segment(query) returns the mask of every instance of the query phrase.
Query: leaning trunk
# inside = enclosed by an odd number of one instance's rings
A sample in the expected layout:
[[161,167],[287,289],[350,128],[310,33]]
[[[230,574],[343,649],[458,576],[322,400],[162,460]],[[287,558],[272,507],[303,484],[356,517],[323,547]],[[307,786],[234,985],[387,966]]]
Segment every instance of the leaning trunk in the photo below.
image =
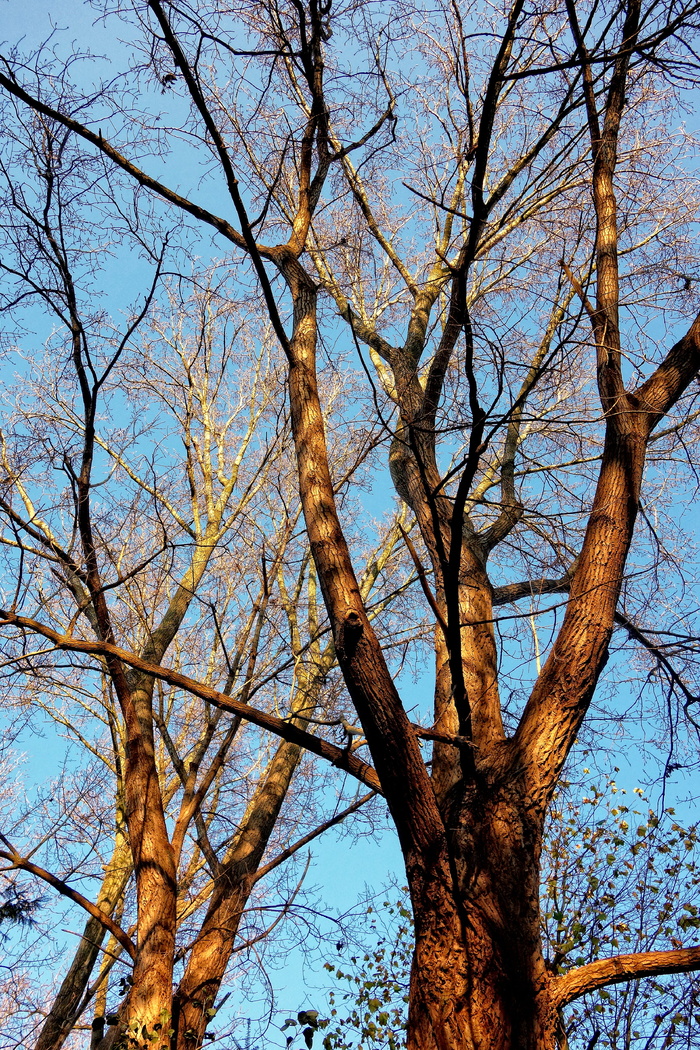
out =
[[[91,916],[85,924],[83,935],[51,1008],[42,1025],[34,1050],[61,1050],[89,1001],[88,989],[96,962],[101,952],[106,930],[99,920]],[[131,869],[131,861],[126,840],[120,825],[117,831],[115,848],[106,869],[101,889],[96,901],[97,907],[112,917],[123,894]]]
[[184,974],[174,998],[175,1047],[179,1050],[192,1050],[203,1045],[206,1029],[215,1015],[214,1003],[228,965],[243,914],[256,880],[256,875],[301,757],[301,749],[296,745],[284,741],[279,747],[247,810],[239,832],[217,878],[204,922],[194,945]]

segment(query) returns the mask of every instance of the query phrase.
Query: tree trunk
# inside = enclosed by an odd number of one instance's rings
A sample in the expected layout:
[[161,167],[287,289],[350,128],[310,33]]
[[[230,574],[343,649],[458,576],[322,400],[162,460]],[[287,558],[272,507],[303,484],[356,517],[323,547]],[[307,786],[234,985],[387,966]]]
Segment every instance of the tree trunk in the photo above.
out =
[[[134,869],[137,903],[137,950],[132,976],[132,986],[120,1009],[120,1022],[116,1029],[120,1036],[126,1032],[126,1046],[131,1050],[158,1050],[169,1045],[169,1040],[163,1033],[168,1032],[172,1016],[172,992],[176,922],[177,876],[172,845],[168,836],[155,757],[152,709],[152,685],[133,689],[124,707],[127,732],[125,785],[126,817]],[[116,1036],[110,1032],[105,1041],[109,1047]]]
[[550,999],[550,982],[541,949],[539,913],[539,860],[541,829],[530,817],[517,785],[509,784],[490,792],[490,799],[477,790],[467,792],[452,808],[449,826],[453,828],[449,869],[435,865],[410,880],[416,928],[416,944],[410,986],[408,1046],[412,1050],[549,1050],[555,1045],[556,1013]]

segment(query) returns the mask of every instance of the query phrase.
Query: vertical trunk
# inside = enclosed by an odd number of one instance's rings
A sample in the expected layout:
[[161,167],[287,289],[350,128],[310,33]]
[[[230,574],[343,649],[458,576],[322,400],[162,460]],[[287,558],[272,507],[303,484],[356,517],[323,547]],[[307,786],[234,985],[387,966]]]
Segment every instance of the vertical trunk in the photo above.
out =
[[[203,1044],[207,1026],[213,1018],[212,1011],[233,950],[242,917],[258,874],[263,856],[268,846],[303,753],[298,745],[283,741],[277,747],[246,809],[238,830],[219,870],[206,914],[175,995],[173,1008],[174,1050],[193,1050]],[[301,664],[297,670],[297,687],[291,707],[294,724],[307,728],[319,702],[325,674],[332,665],[334,657],[329,645],[322,654],[316,641],[309,654],[314,661],[313,671]],[[301,640],[297,631],[296,612],[292,610],[292,648],[296,656],[302,652]],[[312,577],[309,582],[309,602],[313,608],[315,601],[315,581]],[[283,579],[279,589],[285,594]]]
[[[465,692],[465,710],[460,713],[455,703],[453,677],[449,651],[444,632],[440,627],[436,631],[435,653],[436,659],[436,679],[434,713],[434,727],[438,732],[464,736],[466,727],[474,745],[472,752],[475,766],[492,765],[499,749],[506,741],[501,715],[498,682],[498,657],[492,622],[493,616],[492,589],[485,569],[478,558],[474,556],[465,541],[463,545],[462,576],[459,585],[459,652]],[[454,746],[437,743],[433,750],[432,784],[442,809],[449,793],[462,779],[460,752]],[[441,609],[445,611],[444,588],[438,584],[436,596]],[[439,565],[432,575],[440,581]]]
[[[433,725],[436,731],[452,736],[459,736],[459,720],[454,702],[448,650],[442,626],[437,626],[435,630],[435,652],[436,674],[433,719]],[[431,777],[432,786],[441,809],[449,793],[461,779],[461,765],[459,752],[453,745],[436,742],[433,746]]]
[[294,303],[294,334],[288,350],[288,386],[301,501],[308,538],[332,628],[336,654],[350,695],[360,719],[405,855],[417,855],[421,851],[438,856],[444,849],[444,830],[414,730],[404,709],[378,639],[369,620],[355,575],[347,543],[338,516],[327,454],[323,412],[320,403],[316,373],[316,288],[294,258],[280,255],[278,263],[287,280]]
[[[145,1047],[160,1050],[161,1043],[150,1036],[168,1029],[171,1019],[176,920],[177,881],[174,857],[166,826],[155,756],[151,702],[152,689],[136,687],[133,691],[125,715],[127,734],[125,774],[126,815],[134,867],[137,903],[137,953],[132,975],[133,985],[120,1011],[120,1030],[129,1032],[129,1050]],[[169,1042],[163,1037],[162,1046]]]
[[549,979],[542,956],[539,925],[539,871],[540,827],[532,822],[517,786],[510,784],[491,791],[489,797],[475,790],[467,792],[451,813],[453,865],[448,878],[434,866],[411,884],[416,930],[416,947],[411,978],[408,1043],[410,1050],[548,1050],[555,1045],[556,1014],[549,999]]

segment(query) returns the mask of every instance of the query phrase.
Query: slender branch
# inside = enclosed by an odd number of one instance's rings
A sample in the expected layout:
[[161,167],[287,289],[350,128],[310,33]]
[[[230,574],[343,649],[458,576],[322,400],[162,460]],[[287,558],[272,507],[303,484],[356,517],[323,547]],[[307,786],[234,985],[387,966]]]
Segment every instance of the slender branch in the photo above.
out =
[[348,816],[355,812],[378,794],[375,790],[365,794],[332,818],[324,822],[281,852],[265,865],[258,868],[252,880],[252,885],[258,881],[285,861],[303,847],[326,831],[340,823]]
[[35,864],[27,858],[22,857],[4,835],[0,833],[0,838],[8,850],[0,850],[0,857],[10,863],[12,867],[25,871],[44,881],[61,894],[80,906],[107,929],[128,953],[132,960],[136,958],[136,948],[131,939],[113,919],[79,892],[71,887],[65,882],[45,869]]
[[448,641],[448,626],[443,614],[431,590],[427,580],[426,573],[419,558],[415,548],[409,536],[400,523],[398,523],[398,527],[414,564],[422,588],[426,598],[445,636]]
[[493,605],[498,606],[515,602],[525,597],[530,597],[567,592],[570,588],[571,582],[576,566],[576,560],[561,577],[555,579],[547,578],[528,580],[496,587],[493,594]]
[[615,621],[626,630],[630,638],[638,642],[650,652],[666,671],[672,683],[678,687],[686,698],[686,705],[699,702],[700,698],[691,692],[678,673],[673,667],[669,659],[663,654],[658,646],[632,621],[628,617],[625,612],[620,610],[615,613]]
[[288,353],[288,341],[268,276],[263,263],[262,253],[254,238],[247,212],[240,193],[238,181],[226,145],[207,104],[191,65],[184,53],[162,4],[156,0],[149,0],[148,5],[156,17],[175,62],[182,74],[193,102],[214,145],[241,228],[241,234],[229,238],[247,251],[255,269],[261,287],[272,325],[284,352]]
[[431,729],[427,729],[416,723],[412,723],[412,725],[417,737],[421,739],[430,740],[445,744],[457,748],[461,748],[466,747],[479,750],[473,741],[464,736],[448,734]]
[[569,281],[574,289],[586,311],[591,318],[595,317],[595,309],[588,298],[580,282],[564,259],[562,258],[560,263]]

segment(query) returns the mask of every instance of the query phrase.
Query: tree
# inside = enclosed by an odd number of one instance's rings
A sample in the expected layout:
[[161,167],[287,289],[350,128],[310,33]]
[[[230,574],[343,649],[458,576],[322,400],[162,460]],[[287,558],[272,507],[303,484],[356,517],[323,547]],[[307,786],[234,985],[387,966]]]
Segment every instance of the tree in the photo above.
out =
[[[666,943],[691,945],[700,921],[695,900],[698,882],[698,826],[682,827],[672,807],[651,806],[641,787],[630,794],[613,781],[601,784],[592,782],[584,789],[564,783],[549,815],[543,852],[542,925],[548,968],[559,974],[608,956],[621,947],[630,952],[657,950]],[[392,887],[366,907],[371,920],[366,941],[351,946],[339,944],[324,966],[334,981],[326,1007],[322,999],[319,1026],[328,1050],[352,1050],[356,1047],[404,1047],[412,942],[406,896]],[[697,1003],[700,992],[697,976],[689,974],[671,980],[631,981],[584,996],[561,1014],[560,1046],[622,1048],[697,1046]]]
[[[34,1038],[37,1050],[58,1050],[91,1005],[93,1041],[118,1036],[116,997],[148,994],[149,969],[142,983],[121,966],[148,940],[155,913],[148,883],[157,857],[173,860],[160,905],[173,913],[172,943],[158,962],[181,970],[171,1009],[147,1025],[131,1018],[129,1037],[175,1033],[179,1046],[201,1046],[232,951],[264,936],[264,920],[251,929],[244,913],[258,882],[310,840],[370,798],[338,800],[329,820],[314,798],[315,777],[281,813],[304,753],[294,734],[322,722],[340,725],[334,651],[318,608],[314,571],[297,535],[300,512],[285,444],[279,365],[255,313],[235,305],[219,271],[156,292],[162,258],[154,252],[155,274],[145,305],[120,329],[97,305],[93,279],[103,258],[92,239],[96,232],[74,224],[71,201],[95,190],[91,166],[43,124],[28,128],[36,177],[17,189],[8,181],[5,269],[10,308],[37,297],[57,319],[44,360],[34,359],[12,391],[2,434],[4,570],[22,592],[22,605],[88,641],[109,635],[148,665],[169,652],[170,668],[184,675],[195,667],[211,698],[202,705],[167,681],[131,676],[129,690],[145,690],[139,717],[122,705],[108,662],[77,656],[66,661],[20,637],[8,638],[5,650],[5,706],[42,713],[86,751],[92,765],[45,802],[49,829],[31,812],[3,825],[0,853],[6,872],[31,874],[89,913],[78,947],[48,1012],[35,996],[34,1031],[23,1030],[18,1041]],[[372,451],[373,436],[350,425],[354,440],[335,461],[339,496]],[[389,584],[398,531],[393,523],[366,568],[366,596]],[[253,695],[285,737],[275,745],[240,723]],[[134,848],[134,807],[144,825],[162,828],[142,858]],[[344,766],[363,765],[343,746],[325,747]],[[35,854],[47,838],[51,845],[49,866]],[[24,898],[11,881],[8,907]],[[341,416],[341,391],[328,391]],[[137,232],[139,212],[123,210]]]
[[[568,756],[585,727],[617,624],[666,678],[670,709],[695,704],[693,630],[675,587],[673,559],[656,522],[681,506],[665,487],[668,474],[693,466],[700,318],[690,323],[696,255],[688,232],[697,207],[694,184],[686,173],[683,135],[669,132],[669,113],[696,80],[697,5],[635,1],[487,8],[457,4],[338,7],[299,0],[233,5],[148,1],[112,13],[130,50],[116,79],[84,86],[47,51],[23,60],[9,53],[0,82],[10,104],[83,141],[105,167],[115,211],[128,185],[138,185],[158,214],[212,231],[251,267],[240,281],[253,279],[285,358],[291,427],[305,528],[345,684],[370,750],[373,768],[303,735],[295,741],[382,791],[395,824],[405,860],[415,931],[408,1042],[412,1048],[552,1047],[560,1010],[589,991],[644,976],[698,968],[700,947],[624,953],[556,974],[546,967],[540,931],[539,885],[544,825]],[[317,362],[337,338],[356,348],[387,443],[392,483],[414,518],[421,541],[405,540],[435,625],[435,694],[429,727],[416,727],[402,702],[355,573],[347,517],[337,502]],[[173,938],[161,848],[146,876],[158,938],[139,944],[122,1024],[153,1024],[172,1009],[172,973],[162,947]],[[115,677],[123,710],[140,704],[123,671],[128,666],[214,700],[203,686],[118,646],[106,624],[89,644],[15,607],[2,614],[8,631],[37,633],[63,649],[101,654]],[[126,803],[132,853],[163,837],[162,819]],[[649,605],[648,580],[667,579],[669,620],[659,628],[663,596]],[[204,180],[187,186],[186,146],[205,163]],[[239,713],[281,734],[291,732],[248,708]],[[630,553],[640,506],[648,529]],[[429,765],[420,752],[420,737],[435,741]],[[536,653],[522,649],[533,616]],[[177,181],[166,176],[161,158],[177,163]]]

